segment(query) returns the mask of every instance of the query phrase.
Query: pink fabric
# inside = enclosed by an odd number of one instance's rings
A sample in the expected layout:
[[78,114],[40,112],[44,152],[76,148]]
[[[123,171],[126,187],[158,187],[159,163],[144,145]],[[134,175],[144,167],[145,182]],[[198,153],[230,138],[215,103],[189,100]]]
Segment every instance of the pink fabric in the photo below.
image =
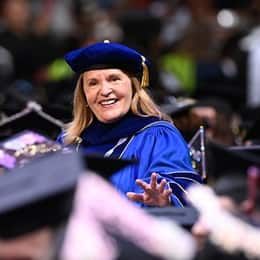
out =
[[143,209],[138,208],[115,190],[113,186],[97,175],[93,174],[88,174],[80,179],[75,199],[75,206],[74,211],[70,220],[62,252],[62,259],[69,260],[87,259],[104,260],[115,259],[118,253],[118,250],[112,237],[105,233],[104,227],[109,228],[112,233],[118,234],[150,254],[163,257],[166,259],[172,259],[168,256],[178,256],[179,252],[182,259],[189,259],[194,252],[194,242],[191,237],[187,234],[181,228],[169,221],[159,219],[145,213]]

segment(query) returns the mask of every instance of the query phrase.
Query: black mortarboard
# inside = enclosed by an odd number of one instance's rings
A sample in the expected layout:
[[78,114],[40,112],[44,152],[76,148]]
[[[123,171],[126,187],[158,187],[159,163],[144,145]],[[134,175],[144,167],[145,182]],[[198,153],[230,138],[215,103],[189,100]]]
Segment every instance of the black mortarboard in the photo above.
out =
[[35,102],[27,102],[27,106],[23,110],[19,112],[9,116],[0,121],[0,139],[4,140],[5,139],[24,130],[29,129],[33,131],[37,132],[54,139],[61,131],[63,124],[61,121],[44,112],[41,106]]
[[15,168],[21,167],[33,159],[42,155],[50,152],[54,152],[61,149],[61,145],[57,143],[53,140],[43,135],[38,133],[31,130],[24,130],[3,140],[0,143],[0,168],[3,172],[7,170],[11,170]]
[[161,106],[162,110],[173,117],[181,115],[186,112],[190,110],[195,105],[197,101],[191,98],[183,97],[177,97],[179,98],[171,97],[167,97],[167,99]]
[[208,98],[198,99],[196,103],[195,105],[194,103],[194,107],[211,107],[213,108],[219,113],[227,115],[231,115],[233,111],[230,103],[224,99],[217,97],[206,97]]
[[207,155],[210,155],[207,165],[211,167],[208,171],[208,175],[212,182],[211,183],[217,195],[222,196],[226,196],[233,200],[235,205],[239,206],[243,213],[251,214],[258,204],[259,196],[257,192],[259,180],[260,166],[260,146],[231,146],[227,147],[211,143],[206,147],[208,148]]
[[191,207],[178,208],[176,207],[166,207],[164,208],[154,207],[152,208],[145,208],[146,211],[150,214],[157,217],[164,217],[169,219],[175,222],[185,228],[190,229],[197,220],[199,215],[198,211],[195,208]]
[[78,178],[84,168],[79,156],[77,153],[70,153],[66,154],[58,152],[43,156],[32,161],[23,167],[14,169],[6,174],[0,175],[0,237],[5,238],[10,238],[36,230],[47,226],[54,227],[63,222],[68,218],[72,207],[74,192]]
[[114,173],[127,166],[128,165],[133,164],[138,162],[135,160],[120,159],[108,157],[104,157],[99,155],[93,154],[88,154],[83,156],[85,164],[85,165],[88,169],[92,170],[100,175],[106,179],[110,179],[108,178]]
[[181,133],[186,141],[189,142],[193,137],[196,133],[199,127],[204,124],[203,120],[192,112],[192,108],[196,105],[197,101],[194,99],[186,97],[180,97],[176,98],[173,96],[168,96],[170,97],[166,97],[162,104],[160,106],[162,110],[172,118],[175,125]]
[[97,43],[91,45],[74,50],[70,52],[65,55],[65,60],[70,66],[73,71],[79,74],[92,69],[109,68],[117,68],[130,73],[140,78],[142,87],[145,87],[149,85],[149,70],[148,72],[149,61],[141,54],[133,49],[121,44],[117,43],[111,43],[108,41]]
[[[251,166],[260,166],[260,157],[256,155],[256,152],[249,152],[249,148],[245,146],[241,147],[238,149],[234,146],[225,146],[215,143],[209,141],[206,145],[207,154],[206,159],[207,163],[205,163],[209,166],[208,173],[208,178],[213,177],[213,179],[217,179],[223,175],[232,174],[246,174],[247,169]],[[260,150],[255,150],[258,152]]]
[[48,153],[33,159],[22,167],[15,168],[5,174],[0,175],[0,237],[5,238],[10,238],[36,230],[46,226],[54,227],[61,223],[65,222],[69,216],[73,205],[74,193],[79,176],[86,170],[90,170],[106,178],[110,176],[116,171],[133,162],[127,160],[106,158],[95,155],[91,155],[83,156],[81,153],[69,150],[60,150],[53,153]]
[[[65,152],[73,152],[70,148],[63,147],[55,141],[45,136],[33,131],[29,130],[24,130],[0,142],[0,167],[2,174],[7,170],[11,170],[15,168],[21,167],[37,157],[39,157],[47,153],[54,152],[61,150]],[[97,173],[105,178],[109,178],[112,174],[124,167],[130,164],[137,163],[137,161],[135,160],[120,159],[108,157],[104,157],[100,155],[96,154],[82,154],[83,161],[86,168],[93,171]]]

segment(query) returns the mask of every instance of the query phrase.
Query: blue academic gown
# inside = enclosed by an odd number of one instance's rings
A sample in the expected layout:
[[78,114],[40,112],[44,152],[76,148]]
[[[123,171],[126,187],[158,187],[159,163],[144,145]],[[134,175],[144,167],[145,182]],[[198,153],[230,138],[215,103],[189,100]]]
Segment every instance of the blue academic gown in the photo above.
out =
[[[109,130],[104,132],[103,125],[99,123],[93,127],[93,132],[89,127],[88,131],[84,131],[81,136],[83,141],[80,147],[84,153],[101,153],[105,156],[126,159],[136,159],[138,163],[130,165],[113,174],[110,180],[117,190],[124,194],[131,192],[142,193],[143,191],[135,182],[136,179],[141,179],[150,183],[150,177],[153,172],[159,174],[158,180],[166,179],[173,192],[171,196],[172,205],[178,207],[183,207],[187,205],[185,197],[186,188],[194,183],[202,183],[201,177],[192,167],[190,154],[186,143],[177,128],[169,122],[160,120],[152,117],[144,119],[143,117],[131,116],[129,120],[127,116],[119,125],[120,132],[115,131],[117,125],[109,127]],[[146,206],[141,203],[135,202],[140,207]],[[113,138],[116,134],[121,138]],[[58,138],[61,142],[62,138]],[[122,132],[121,129],[126,130]],[[91,140],[90,142],[85,140]]]

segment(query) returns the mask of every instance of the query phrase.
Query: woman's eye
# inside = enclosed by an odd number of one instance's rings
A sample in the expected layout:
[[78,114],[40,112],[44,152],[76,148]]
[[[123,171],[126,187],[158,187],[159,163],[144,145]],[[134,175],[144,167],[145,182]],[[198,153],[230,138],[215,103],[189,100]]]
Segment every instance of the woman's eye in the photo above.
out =
[[94,86],[98,85],[97,84],[97,82],[95,81],[89,81],[87,85],[91,87]]
[[109,79],[114,82],[115,81],[121,80],[120,79],[120,78],[116,76],[113,76]]

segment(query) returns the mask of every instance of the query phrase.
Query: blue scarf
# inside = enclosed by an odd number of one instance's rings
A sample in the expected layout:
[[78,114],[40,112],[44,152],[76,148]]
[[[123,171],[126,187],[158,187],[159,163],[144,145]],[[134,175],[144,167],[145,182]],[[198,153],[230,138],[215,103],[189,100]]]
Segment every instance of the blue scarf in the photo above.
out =
[[[115,123],[107,124],[100,122],[96,119],[94,119],[90,126],[85,130],[81,134],[82,141],[81,148],[84,153],[92,153],[104,155],[109,150],[116,145],[120,139],[125,138],[128,140],[138,131],[145,127],[147,125],[160,120],[159,118],[155,117],[143,117],[128,113],[128,114]],[[126,141],[120,145],[118,145],[111,155],[111,157],[118,157],[128,142]]]

